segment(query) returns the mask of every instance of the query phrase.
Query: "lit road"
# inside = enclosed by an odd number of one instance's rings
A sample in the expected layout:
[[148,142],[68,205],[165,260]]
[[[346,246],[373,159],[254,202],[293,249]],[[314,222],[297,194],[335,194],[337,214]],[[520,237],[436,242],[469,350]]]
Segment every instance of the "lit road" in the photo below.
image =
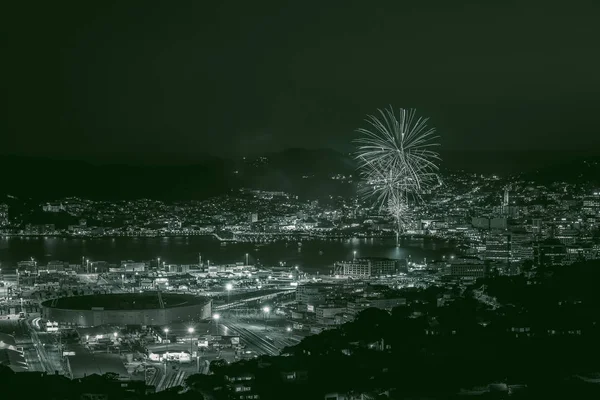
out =
[[[163,363],[153,362],[146,365],[147,370],[146,383],[155,387],[157,392],[167,390],[167,389],[179,386],[183,386],[187,377],[192,374],[196,373],[196,366],[195,362],[193,364],[184,364],[184,365],[172,363],[166,365]],[[176,365],[175,369],[172,367]]]
[[4,332],[10,335],[14,336],[17,346],[22,348],[24,357],[29,371],[45,372],[45,370],[42,363],[27,327],[24,321],[15,318],[10,320],[6,319],[0,320],[0,331]]
[[52,373],[55,369],[49,358],[45,348],[44,343],[40,339],[38,333],[31,324],[31,320],[27,319],[24,322],[31,338],[31,341],[38,355],[41,364],[43,369],[48,373]]
[[159,386],[165,376],[163,366],[158,364],[154,364],[150,365],[145,365],[146,370],[145,374],[146,384],[156,387],[156,391],[158,391]]
[[183,386],[186,378],[189,376],[189,372],[180,369],[178,370],[172,370],[167,369],[167,375],[161,381],[159,385],[156,390],[160,391],[179,386]]
[[35,326],[35,321],[39,321],[39,318],[33,320],[33,325],[31,319],[25,319],[24,323],[28,331],[42,367],[47,373],[53,373],[57,370],[60,374],[64,372],[61,364],[61,359],[60,355],[53,351],[47,352],[47,345],[54,346],[54,337],[45,332],[38,332]]
[[296,344],[300,341],[292,336],[287,335],[278,328],[275,329],[270,327],[265,331],[264,325],[246,323],[234,318],[228,318],[219,323],[219,332],[223,335],[239,335],[242,342],[246,344],[251,349],[260,354],[275,356],[280,354],[280,350],[287,346],[291,346]]
[[46,372],[35,346],[31,341],[27,342],[23,342],[21,345],[23,348],[23,354],[27,363],[29,371],[42,372]]
[[276,298],[278,296],[287,294],[291,293],[294,289],[288,289],[284,290],[272,290],[264,294],[259,294],[265,291],[257,291],[255,296],[252,292],[246,294],[248,297],[244,299],[229,301],[225,304],[219,305],[214,307],[214,311],[221,311],[238,307],[242,307],[252,302],[268,300]]

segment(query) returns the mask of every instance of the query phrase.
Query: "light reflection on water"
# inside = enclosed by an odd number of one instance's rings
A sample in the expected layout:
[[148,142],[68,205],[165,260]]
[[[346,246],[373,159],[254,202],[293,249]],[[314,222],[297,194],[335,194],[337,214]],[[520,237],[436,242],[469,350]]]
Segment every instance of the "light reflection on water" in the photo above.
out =
[[202,237],[128,238],[105,238],[91,239],[16,237],[0,239],[0,262],[7,266],[34,257],[40,264],[52,260],[60,260],[76,263],[84,256],[92,260],[100,260],[117,263],[123,260],[149,260],[159,257],[167,263],[186,264],[197,263],[198,253],[202,253],[203,260],[209,260],[213,263],[228,263],[243,262],[248,252],[250,263],[261,262],[266,265],[275,265],[282,261],[308,269],[328,269],[334,261],[352,258],[355,250],[357,257],[383,257],[402,259],[410,256],[413,261],[441,259],[442,255],[450,255],[454,250],[446,243],[429,240],[421,241],[403,241],[400,247],[395,246],[395,239],[340,239],[302,242],[302,246],[298,246],[297,242],[278,242],[262,244],[248,243],[229,243],[225,246],[213,238]]

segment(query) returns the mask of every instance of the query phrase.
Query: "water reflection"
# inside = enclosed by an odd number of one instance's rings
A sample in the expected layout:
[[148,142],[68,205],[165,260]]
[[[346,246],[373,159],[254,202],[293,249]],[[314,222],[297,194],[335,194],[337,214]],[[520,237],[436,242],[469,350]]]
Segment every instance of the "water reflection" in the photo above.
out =
[[290,265],[298,265],[306,269],[327,269],[335,261],[352,258],[355,250],[358,257],[384,257],[402,259],[411,256],[414,261],[441,259],[443,255],[452,255],[452,250],[447,243],[430,241],[404,241],[397,247],[394,239],[340,239],[317,241],[289,242],[257,243],[229,243],[225,246],[211,238],[201,237],[169,238],[145,238],[141,237],[88,239],[11,237],[0,241],[0,261],[8,265],[34,257],[40,262],[45,263],[50,260],[61,260],[75,263],[80,261],[82,256],[95,260],[102,260],[115,263],[125,260],[150,260],[160,255],[161,259],[168,263],[185,264],[194,264],[198,262],[198,253],[202,253],[203,260],[210,259],[212,263],[225,263],[244,262],[246,253],[268,265],[275,265],[282,261]]

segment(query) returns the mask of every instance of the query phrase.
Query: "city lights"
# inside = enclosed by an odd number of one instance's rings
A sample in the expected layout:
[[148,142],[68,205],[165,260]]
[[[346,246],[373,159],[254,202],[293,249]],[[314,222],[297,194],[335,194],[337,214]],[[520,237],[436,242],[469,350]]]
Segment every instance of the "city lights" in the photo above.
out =
[[221,2],[96,2],[7,1],[2,24],[8,39],[2,49],[4,107],[0,145],[0,390],[5,400],[384,399],[600,399],[600,119],[595,114],[600,105],[600,1],[572,2],[481,1],[458,4],[450,2]]

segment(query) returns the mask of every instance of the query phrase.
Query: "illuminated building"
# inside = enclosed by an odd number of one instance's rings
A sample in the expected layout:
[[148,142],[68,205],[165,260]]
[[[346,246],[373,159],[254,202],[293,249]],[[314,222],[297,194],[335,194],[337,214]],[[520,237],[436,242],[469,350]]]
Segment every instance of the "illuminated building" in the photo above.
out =
[[396,273],[398,269],[398,265],[397,260],[382,258],[361,258],[350,261],[346,261],[336,262],[334,265],[334,270],[336,274],[352,277],[370,277],[392,275]]

